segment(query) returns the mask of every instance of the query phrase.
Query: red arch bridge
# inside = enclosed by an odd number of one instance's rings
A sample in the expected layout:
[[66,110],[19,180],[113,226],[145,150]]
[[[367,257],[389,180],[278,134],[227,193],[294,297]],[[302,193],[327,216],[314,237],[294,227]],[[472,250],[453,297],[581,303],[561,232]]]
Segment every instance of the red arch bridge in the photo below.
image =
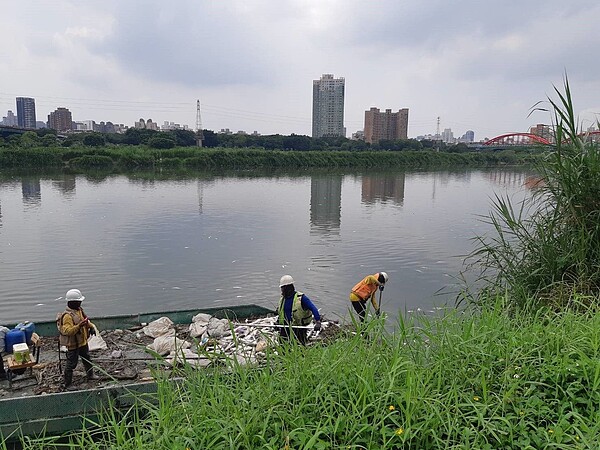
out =
[[484,143],[485,146],[517,146],[540,145],[549,145],[550,143],[548,140],[537,135],[530,133],[508,133],[493,138],[489,140]]
[[[517,146],[540,145],[551,145],[551,142],[544,138],[531,133],[522,133],[517,132],[513,133],[509,133],[497,136],[485,142],[483,145],[495,147],[502,146]],[[585,142],[600,142],[600,131],[589,131],[578,134]]]

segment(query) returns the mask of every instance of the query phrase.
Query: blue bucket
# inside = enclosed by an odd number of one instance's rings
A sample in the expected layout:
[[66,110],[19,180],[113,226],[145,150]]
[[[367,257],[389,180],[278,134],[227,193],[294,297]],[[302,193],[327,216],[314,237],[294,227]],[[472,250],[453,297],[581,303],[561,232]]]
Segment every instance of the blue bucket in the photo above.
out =
[[26,336],[24,331],[16,328],[7,332],[5,336],[5,347],[4,351],[7,353],[13,353],[13,344],[26,343]]
[[15,328],[20,330],[24,332],[25,334],[26,343],[29,345],[31,344],[31,337],[35,330],[35,324],[32,322],[27,322],[17,324]]

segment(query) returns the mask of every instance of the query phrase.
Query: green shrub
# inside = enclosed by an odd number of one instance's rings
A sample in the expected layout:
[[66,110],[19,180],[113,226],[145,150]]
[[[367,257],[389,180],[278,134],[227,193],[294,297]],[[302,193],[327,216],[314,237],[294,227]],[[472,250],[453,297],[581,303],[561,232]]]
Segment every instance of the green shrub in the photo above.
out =
[[33,148],[19,148],[10,147],[0,150],[0,167],[5,168],[28,168],[60,167],[63,165],[60,153],[53,148],[45,148],[41,147]]
[[167,159],[162,159],[160,162],[160,167],[167,169],[179,169],[183,168],[184,164],[183,165],[183,160],[179,158],[169,158]]
[[106,144],[106,140],[104,136],[102,134],[94,133],[90,133],[92,134],[87,134],[83,139],[82,143],[86,146],[97,147],[102,146]]
[[163,137],[153,137],[148,140],[148,141],[147,145],[152,148],[161,149],[169,149],[174,147],[175,146],[175,142],[171,139]]
[[114,164],[113,160],[109,156],[95,155],[86,155],[74,158],[69,161],[69,165],[73,168],[82,169],[102,169],[113,168]]

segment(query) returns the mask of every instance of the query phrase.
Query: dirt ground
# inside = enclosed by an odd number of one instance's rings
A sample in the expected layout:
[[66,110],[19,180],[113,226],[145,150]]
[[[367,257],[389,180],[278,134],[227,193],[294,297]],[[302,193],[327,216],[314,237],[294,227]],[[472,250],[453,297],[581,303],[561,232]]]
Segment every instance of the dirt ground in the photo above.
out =
[[[95,373],[97,380],[87,381],[81,361],[75,370],[73,378],[73,389],[87,389],[122,382],[140,381],[150,377],[149,364],[156,360],[143,349],[154,340],[139,331],[123,330],[102,331],[101,335],[108,347],[106,350],[98,350],[91,352],[91,360],[97,367]],[[65,354],[59,352],[58,337],[42,337],[40,350],[39,363],[31,369],[23,369],[24,373],[15,375],[11,389],[7,380],[0,383],[0,398],[28,395],[37,395],[57,392],[61,392],[62,370],[65,363]]]
[[[125,384],[152,380],[152,368],[161,366],[168,370],[170,366],[161,359],[157,359],[145,348],[155,340],[144,334],[141,327],[127,330],[104,330],[100,334],[108,346],[105,350],[96,350],[91,352],[91,359],[95,366],[96,380],[87,381],[82,363],[80,362],[74,372],[73,383],[69,390],[90,389],[118,384]],[[11,388],[8,381],[0,381],[0,399],[5,398],[47,394],[63,391],[61,384],[65,361],[64,353],[59,352],[58,337],[42,337],[39,360],[39,364],[19,375],[15,375]],[[352,331],[352,327],[342,326],[334,322],[325,322],[322,331],[313,334],[309,341],[309,346],[319,341],[326,344]],[[200,340],[191,338],[189,334],[189,325],[176,325],[176,336],[181,339],[197,344]],[[276,341],[277,333],[274,329],[261,330],[262,340],[266,336]],[[207,344],[231,348],[232,347],[211,339]],[[248,346],[256,348],[257,342],[249,342]]]

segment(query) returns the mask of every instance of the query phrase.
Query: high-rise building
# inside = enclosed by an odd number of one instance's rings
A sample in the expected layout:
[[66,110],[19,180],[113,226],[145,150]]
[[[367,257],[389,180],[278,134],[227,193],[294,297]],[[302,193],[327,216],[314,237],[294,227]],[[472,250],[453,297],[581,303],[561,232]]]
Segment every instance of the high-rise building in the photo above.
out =
[[455,139],[452,131],[451,128],[447,128],[442,132],[441,137],[442,142],[449,144],[451,144],[455,143]]
[[334,78],[332,74],[323,74],[319,80],[313,80],[313,101],[312,138],[328,137],[345,137],[344,115],[345,78]]
[[474,142],[474,131],[470,130],[467,130],[464,135],[460,138],[459,137],[459,142],[466,143],[470,143]]
[[407,108],[401,109],[397,112],[393,114],[389,108],[385,112],[381,112],[378,108],[372,107],[369,111],[365,111],[365,117],[364,134],[365,142],[374,144],[382,140],[396,140],[407,139],[408,123],[408,114],[409,110]]
[[541,124],[536,124],[536,125],[530,128],[530,133],[536,135],[549,141],[549,142],[553,142],[553,138],[551,130],[551,128],[549,125]]
[[8,110],[7,115],[7,116],[2,118],[2,125],[13,127],[15,127],[18,125],[17,118],[11,110]]
[[18,126],[23,128],[36,129],[36,120],[35,101],[33,98],[21,97],[17,97],[16,100],[17,114]]
[[96,124],[94,120],[85,120],[80,122],[83,125],[82,130],[85,131],[97,131]]
[[59,107],[48,115],[48,128],[54,129],[58,131],[70,131],[73,129],[72,114],[68,109],[63,107]]
[[140,120],[135,122],[135,128],[144,129],[149,129],[157,131],[159,130],[158,124],[150,119],[145,120],[141,117]]

